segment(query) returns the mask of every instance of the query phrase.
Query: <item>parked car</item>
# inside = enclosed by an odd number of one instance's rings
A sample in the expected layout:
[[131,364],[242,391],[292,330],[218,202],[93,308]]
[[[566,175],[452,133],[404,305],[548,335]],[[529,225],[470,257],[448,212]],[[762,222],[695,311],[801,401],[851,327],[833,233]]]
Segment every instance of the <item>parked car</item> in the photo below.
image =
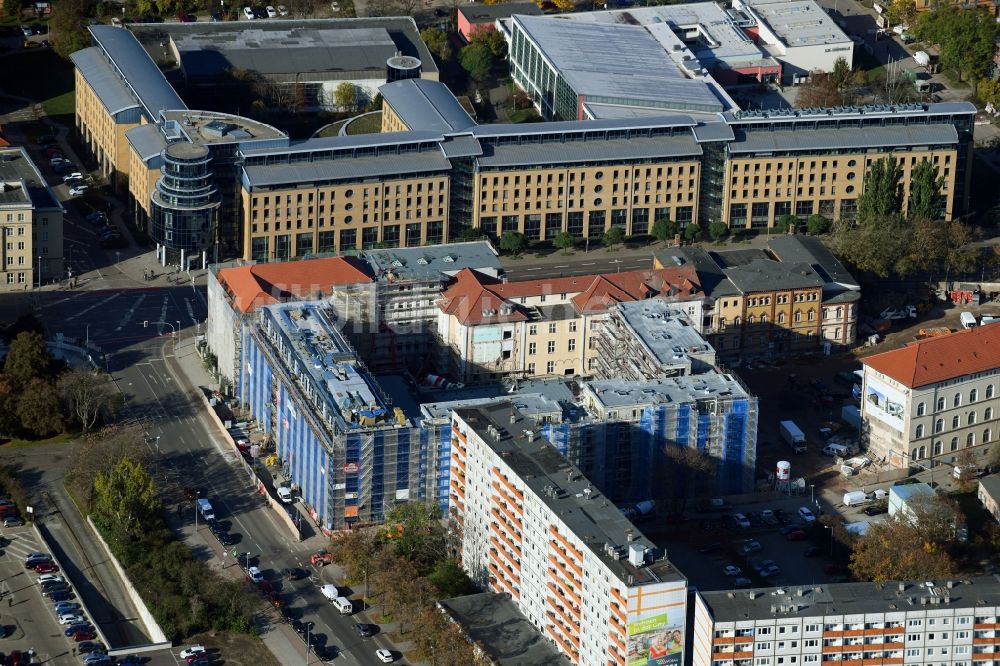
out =
[[36,565],[33,569],[38,573],[42,573],[40,574],[59,572],[59,567],[51,562],[44,562]]
[[888,508],[880,505],[871,505],[864,508],[863,513],[869,516],[874,516],[886,513]]
[[47,583],[54,582],[66,582],[63,576],[52,573],[39,576],[36,581],[39,585],[43,585]]
[[293,629],[297,634],[304,635],[314,627],[314,623],[310,621],[302,621],[296,620],[291,623]]
[[268,18],[276,18],[277,16],[277,12],[273,6],[267,6],[265,9]]
[[183,660],[187,661],[192,658],[207,655],[207,650],[204,646],[199,644],[200,645],[194,645],[181,651],[178,656]]
[[795,524],[789,524],[782,527],[779,531],[781,535],[786,535],[792,532],[796,531],[800,531],[800,526]]
[[385,649],[378,649],[375,653],[376,657],[383,663],[392,663],[395,659],[393,655],[389,650]]
[[54,609],[57,615],[74,613],[80,609],[80,604],[73,602],[59,602],[54,605]]
[[282,486],[277,489],[276,493],[281,502],[289,504],[294,502],[294,498],[291,489],[285,486]]
[[253,9],[248,6],[243,7],[243,13],[246,19],[251,20],[256,19]]
[[59,602],[67,600],[72,597],[72,592],[68,589],[57,591],[47,595],[51,602]]
[[70,625],[64,632],[64,636],[70,637],[74,635],[80,631],[88,631],[92,629],[91,625],[85,621],[83,622],[75,623]]
[[743,577],[739,577],[734,580],[734,588],[746,588],[752,586],[752,582],[749,578]]
[[79,631],[72,637],[75,642],[92,641],[95,637],[94,631]]
[[798,514],[800,518],[804,523],[809,524],[815,522],[816,519],[815,516],[809,508],[805,507],[802,507],[798,509]]
[[324,549],[313,554],[310,558],[310,563],[314,566],[324,566],[332,563],[333,559],[331,554]]
[[31,552],[25,558],[25,569],[31,569],[42,563],[50,562],[51,558],[49,554],[38,552]]
[[744,542],[743,549],[743,553],[748,554],[753,553],[762,550],[761,544],[755,540],[749,539]]
[[79,614],[71,613],[73,614],[64,614],[57,617],[59,624],[64,625],[70,625],[85,622],[86,618]]
[[254,583],[258,584],[263,582],[264,578],[262,573],[260,569],[256,566],[251,566],[247,571],[247,577]]
[[84,194],[89,190],[88,186],[81,184],[70,187],[69,191],[70,195],[74,196],[78,196]]
[[22,518],[15,516],[6,516],[3,521],[3,527],[6,528],[21,526],[25,524]]
[[801,530],[796,530],[789,533],[785,535],[786,540],[791,541],[801,541],[806,540],[807,536],[805,532]]
[[95,212],[87,215],[85,219],[87,222],[93,225],[102,225],[106,224],[108,220],[107,215],[103,212]]
[[377,625],[361,623],[356,623],[353,625],[355,630],[361,637],[366,638],[374,636],[378,631],[379,629]]
[[78,653],[85,654],[103,651],[103,645],[98,642],[90,641],[80,642],[77,648]]
[[729,577],[736,576],[742,573],[741,569],[735,565],[729,564],[724,567],[723,571],[724,575]]

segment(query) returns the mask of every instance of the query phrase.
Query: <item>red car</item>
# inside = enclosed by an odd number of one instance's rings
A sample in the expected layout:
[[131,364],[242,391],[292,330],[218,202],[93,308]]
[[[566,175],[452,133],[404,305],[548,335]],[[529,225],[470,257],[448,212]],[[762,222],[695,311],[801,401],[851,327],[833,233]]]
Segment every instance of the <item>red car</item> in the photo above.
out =
[[92,640],[96,637],[92,631],[82,630],[75,633],[72,638],[76,642],[80,642],[85,641]]
[[273,593],[273,589],[270,583],[265,580],[258,583],[258,587],[265,596],[271,596]]
[[59,567],[51,562],[44,562],[35,566],[35,571],[42,574],[47,573],[54,573],[59,571]]
[[791,541],[801,541],[806,540],[807,536],[805,532],[800,530],[796,530],[786,535],[786,540]]

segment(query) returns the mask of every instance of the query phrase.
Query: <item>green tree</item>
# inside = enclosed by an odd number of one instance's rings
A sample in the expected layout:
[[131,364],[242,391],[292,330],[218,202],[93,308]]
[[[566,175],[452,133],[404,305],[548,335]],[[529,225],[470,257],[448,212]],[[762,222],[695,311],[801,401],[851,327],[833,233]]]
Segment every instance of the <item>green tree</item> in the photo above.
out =
[[447,555],[447,532],[437,504],[432,502],[409,502],[395,505],[385,516],[385,539],[396,555],[414,563],[420,574],[424,575],[431,570],[438,560]]
[[524,234],[519,232],[507,231],[501,236],[500,243],[500,248],[514,256],[518,256],[528,247],[528,241]]
[[901,202],[900,183],[902,175],[902,170],[898,162],[893,157],[886,157],[873,162],[864,178],[864,190],[857,202],[857,219],[860,224],[866,224],[873,221],[880,220],[899,215],[901,208]]
[[60,376],[57,385],[59,394],[66,404],[70,418],[80,425],[83,432],[87,433],[96,423],[102,413],[110,413],[116,406],[115,398],[118,394],[113,389],[108,376],[99,372],[82,369],[73,369]]
[[357,107],[358,99],[357,87],[352,83],[346,81],[339,84],[336,88],[334,94],[334,100],[335,104],[339,109],[348,110],[353,110]]
[[336,533],[332,539],[328,548],[335,562],[343,568],[349,582],[366,584],[374,571],[374,564],[377,560],[379,552],[384,549],[384,540],[377,529],[357,529],[349,531]]
[[623,243],[624,239],[624,232],[621,227],[613,226],[606,230],[602,237],[602,243],[605,247],[610,248]]
[[3,0],[3,4],[4,16],[19,19],[22,6],[22,0]]
[[899,258],[905,256],[909,247],[910,230],[896,215],[880,220],[874,220],[867,224],[844,228],[833,238],[833,244],[838,254],[859,269],[873,273],[883,278],[896,271]]
[[[17,413],[17,405],[20,395],[17,384],[9,376],[0,374],[0,436],[12,436],[19,432],[21,423]],[[996,447],[999,451],[1000,447]]]
[[465,227],[458,235],[458,240],[463,242],[476,241],[481,240],[486,236],[480,227]]
[[567,231],[561,231],[553,238],[553,243],[556,248],[563,250],[571,250],[575,245],[575,238]]
[[807,229],[810,235],[820,235],[825,233],[830,229],[832,222],[827,218],[818,214],[814,214],[809,217],[807,221]]
[[907,215],[911,220],[916,219],[936,220],[941,217],[944,199],[941,194],[945,179],[938,177],[938,167],[928,160],[924,159],[911,168],[909,195],[907,206]]
[[470,37],[470,43],[486,45],[494,59],[502,59],[506,58],[507,52],[507,44],[500,32],[493,28],[480,27],[473,30]]
[[88,33],[84,28],[89,12],[87,0],[61,0],[52,4],[49,26],[51,34],[50,41],[54,50],[64,58],[68,58],[70,54],[89,46],[91,41]]
[[482,81],[488,77],[493,65],[493,56],[488,46],[480,42],[467,44],[459,53],[459,63],[474,80],[478,81]]
[[777,218],[774,227],[775,232],[780,233],[788,233],[792,225],[798,225],[798,220],[796,216],[789,214],[784,214]]
[[892,0],[886,11],[886,18],[891,26],[900,25],[909,26],[913,26],[917,15],[916,8],[914,0]]
[[914,31],[922,39],[938,44],[940,48],[940,61],[943,68],[961,78],[976,81],[987,77],[993,65],[992,60],[1000,28],[992,16],[984,9],[971,9],[959,8],[947,3],[940,3],[933,12],[923,12],[917,19]]
[[153,478],[149,475],[142,464],[125,456],[108,472],[98,474],[94,480],[94,504],[93,513],[95,522],[121,547],[127,543],[139,541],[143,538],[146,526],[157,516],[160,506]]
[[420,37],[427,46],[429,51],[442,63],[451,59],[453,54],[448,35],[446,32],[436,27],[428,27],[420,32]]
[[677,226],[673,221],[665,217],[660,217],[654,221],[652,229],[652,235],[658,240],[662,242],[666,242],[673,239],[677,233]]
[[58,397],[51,384],[47,379],[35,378],[23,385],[17,400],[16,412],[23,429],[40,437],[63,431],[63,420]]
[[729,231],[728,225],[722,221],[712,221],[709,226],[709,237],[714,241],[720,241],[728,235]]
[[702,233],[700,225],[693,223],[689,223],[684,230],[684,237],[688,242],[693,242],[701,237]]
[[51,376],[55,365],[53,357],[48,351],[41,334],[34,332],[22,332],[11,342],[4,364],[4,373],[17,384],[23,385],[35,378],[46,378]]
[[446,599],[472,593],[475,587],[457,559],[448,557],[437,562],[432,570],[428,575],[428,579],[434,587],[438,598]]

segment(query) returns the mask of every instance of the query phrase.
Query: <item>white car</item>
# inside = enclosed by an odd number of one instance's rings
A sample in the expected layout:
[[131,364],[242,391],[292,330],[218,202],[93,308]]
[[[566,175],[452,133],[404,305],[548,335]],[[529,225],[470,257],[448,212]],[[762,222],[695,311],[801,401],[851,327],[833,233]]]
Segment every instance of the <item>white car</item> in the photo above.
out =
[[392,663],[395,659],[390,651],[385,649],[378,649],[375,654],[378,659],[383,663]]
[[291,491],[288,487],[282,486],[277,489],[276,493],[279,499],[284,503],[289,504],[294,502],[294,498]]
[[246,19],[250,20],[254,20],[255,16],[253,9],[246,5],[243,9],[243,13]]
[[70,186],[69,192],[71,196],[78,196],[84,194],[89,190],[88,186],[81,184]]
[[253,583],[261,583],[264,579],[263,575],[260,569],[256,566],[251,566],[248,570],[248,575],[250,579]]
[[61,164],[70,164],[71,162],[66,158],[60,155],[57,155],[50,158],[49,161],[50,165],[55,166]]
[[742,573],[741,569],[734,565],[730,564],[725,567],[723,571],[726,576],[737,576]]
[[743,529],[749,529],[751,526],[751,524],[747,517],[742,513],[736,513],[733,515],[733,519],[737,526]]
[[207,651],[205,647],[201,645],[195,645],[181,651],[179,655],[181,659],[187,660],[188,658],[200,655],[205,655]]
[[63,177],[63,182],[68,182],[74,180],[82,180],[84,176],[81,172],[73,172],[69,174],[64,176]]
[[78,623],[82,623],[87,621],[85,617],[81,615],[77,614],[63,614],[58,617],[59,623],[62,625],[69,625]]
[[805,507],[802,507],[798,510],[798,514],[804,523],[809,524],[815,522],[816,518],[809,508]]
[[65,582],[65,579],[61,575],[53,574],[45,574],[37,577],[37,582],[39,585],[50,582]]
[[277,13],[277,12],[273,6],[267,6],[265,10],[267,14],[268,18],[276,18],[278,14]]

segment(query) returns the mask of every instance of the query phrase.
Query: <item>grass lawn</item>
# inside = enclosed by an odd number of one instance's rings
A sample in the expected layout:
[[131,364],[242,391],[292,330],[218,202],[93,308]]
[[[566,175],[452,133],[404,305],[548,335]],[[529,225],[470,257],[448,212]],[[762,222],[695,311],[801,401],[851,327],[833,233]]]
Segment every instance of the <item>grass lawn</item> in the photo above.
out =
[[70,432],[57,435],[46,439],[34,440],[8,439],[0,441],[0,446],[7,448],[17,448],[35,446],[40,446],[52,444],[59,444],[71,441],[78,437],[79,433]]
[[[50,49],[33,49],[8,56],[0,70],[0,89],[10,95],[23,97],[42,103],[48,113],[57,115],[73,112],[74,81],[72,65]],[[24,75],[32,71],[37,75]]]

